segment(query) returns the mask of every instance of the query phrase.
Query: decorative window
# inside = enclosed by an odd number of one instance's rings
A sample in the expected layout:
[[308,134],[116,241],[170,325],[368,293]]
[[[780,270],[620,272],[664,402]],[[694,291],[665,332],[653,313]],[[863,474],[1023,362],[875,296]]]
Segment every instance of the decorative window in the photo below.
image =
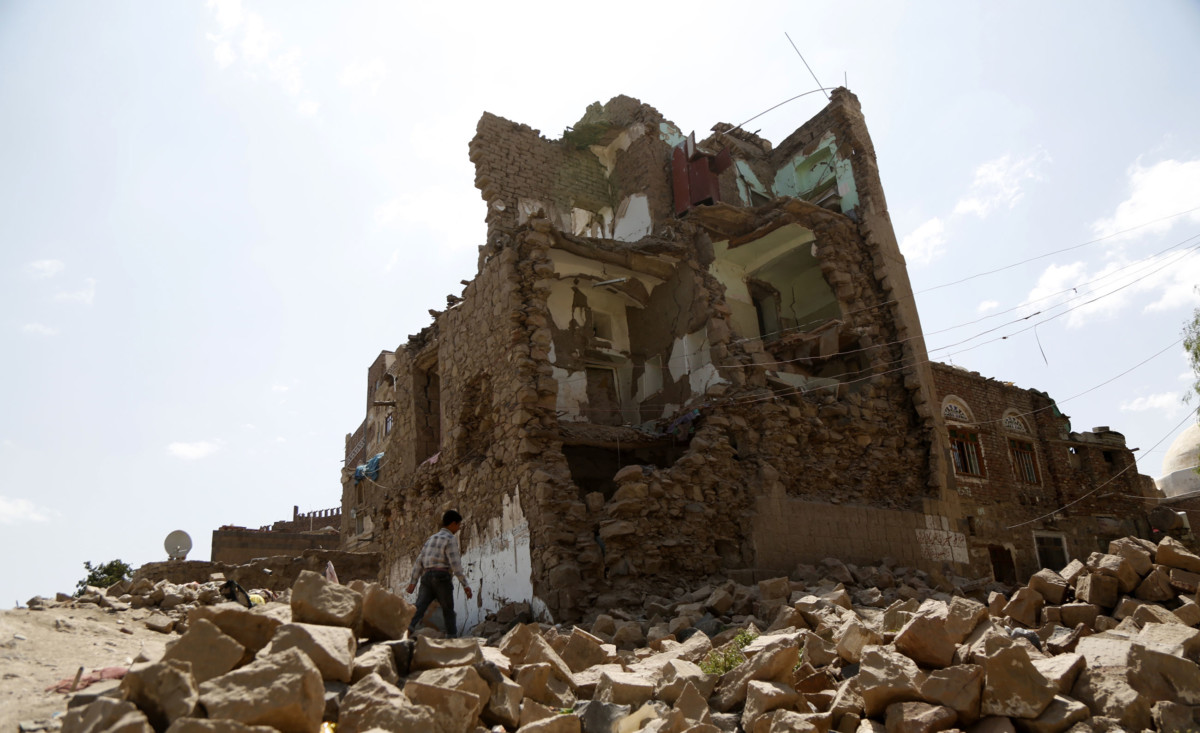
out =
[[1024,434],[1028,434],[1029,430],[1025,422],[1017,413],[1011,411],[1002,418],[1002,423],[1006,431]]
[[946,397],[943,401],[943,417],[948,420],[961,423],[970,423],[974,422],[974,418],[970,409],[962,399],[952,395]]
[[978,433],[959,429],[950,429],[949,433],[952,455],[956,474],[970,476],[981,477],[985,476]]
[[356,487],[356,504],[362,504],[364,501],[364,486],[360,483]]
[[357,535],[362,535],[365,531],[365,521],[363,515],[360,513],[355,516],[355,529],[354,533]]
[[392,429],[394,422],[394,416],[389,414],[386,418],[385,422],[384,433],[385,436],[389,435]]
[[1033,444],[1026,441],[1008,439],[1014,475],[1017,480],[1028,484],[1040,484]]

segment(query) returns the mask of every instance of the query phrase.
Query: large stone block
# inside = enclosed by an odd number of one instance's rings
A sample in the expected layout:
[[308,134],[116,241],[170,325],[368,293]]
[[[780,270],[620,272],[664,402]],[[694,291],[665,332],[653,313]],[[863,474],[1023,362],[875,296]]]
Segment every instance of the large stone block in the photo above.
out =
[[149,723],[144,713],[131,702],[109,698],[100,698],[85,706],[69,710],[63,720],[62,733],[154,733],[154,729]]
[[952,728],[956,719],[956,713],[946,706],[933,705],[923,702],[897,702],[887,708],[885,725],[887,733],[932,733]]
[[1127,594],[1133,592],[1141,582],[1141,577],[1134,569],[1129,560],[1121,556],[1104,553],[1092,553],[1089,557],[1087,564],[1091,572],[1110,576],[1116,578],[1118,582],[1118,593]]
[[474,638],[459,638],[437,639],[424,636],[418,636],[410,668],[415,671],[444,667],[472,665],[484,661],[479,640]]
[[1120,556],[1128,560],[1136,573],[1140,576],[1144,576],[1151,571],[1152,563],[1152,557],[1150,552],[1136,540],[1127,537],[1111,541],[1108,550],[1109,554]]
[[399,676],[394,651],[389,645],[382,643],[375,643],[359,647],[354,658],[351,679],[351,683],[356,682],[371,674],[377,674],[382,679],[390,684],[399,685]]
[[1177,568],[1195,573],[1200,573],[1200,557],[1188,550],[1183,544],[1168,535],[1160,541],[1155,552],[1155,563],[1173,568]]
[[1081,576],[1077,582],[1076,593],[1078,600],[1105,608],[1110,609],[1116,605],[1119,595],[1119,582],[1116,577],[1099,573],[1093,572]]
[[185,661],[191,665],[191,673],[197,684],[232,670],[241,662],[246,652],[245,647],[230,636],[222,632],[217,625],[205,618],[198,618],[189,624],[187,632],[167,648],[162,658],[163,662],[172,660]]
[[987,640],[985,651],[986,657],[984,662],[985,682],[981,703],[981,716],[1007,716],[1017,718],[1035,718],[1043,712],[1055,696],[1055,688],[1034,666],[1025,648],[1014,640],[995,635]]
[[602,674],[596,688],[594,699],[619,705],[629,705],[633,709],[638,708],[653,697],[657,680],[647,675],[628,672],[609,671]]
[[1059,573],[1044,567],[1032,576],[1027,586],[1036,591],[1049,603],[1056,605],[1061,605],[1070,586]]
[[201,606],[191,609],[188,613],[188,624],[190,628],[202,619],[212,622],[225,634],[237,641],[246,650],[240,663],[247,663],[254,658],[255,654],[267,645],[273,637],[276,630],[284,621],[277,617],[258,610],[260,607],[250,610],[236,603],[223,603],[216,606]]
[[364,733],[371,730],[398,731],[436,730],[435,712],[432,708],[414,704],[402,691],[373,673],[353,685],[341,702],[337,730],[341,733]]
[[921,687],[926,677],[911,658],[905,655],[889,651],[884,647],[868,647],[863,654],[857,678],[858,689],[866,716],[875,717],[884,714],[889,706],[897,702],[922,701]]
[[136,705],[146,716],[152,726],[157,730],[163,730],[176,719],[194,715],[200,697],[192,674],[190,662],[172,660],[142,666],[134,665],[122,680],[120,687],[123,697]]
[[330,582],[323,575],[303,569],[292,588],[290,604],[293,622],[347,627],[353,629],[359,628],[362,617],[363,598],[361,594],[345,586]]
[[368,583],[362,597],[362,635],[371,640],[398,640],[404,638],[409,624],[415,612],[415,607],[404,598],[389,591],[377,583]]
[[983,681],[984,669],[981,665],[970,664],[953,666],[930,672],[920,685],[919,694],[924,701],[947,707],[955,711],[959,724],[968,725],[979,719]]
[[962,639],[951,633],[948,627],[948,608],[945,602],[930,599],[925,601],[909,621],[896,635],[894,643],[897,650],[923,666],[938,668],[948,666],[952,663],[956,646]]
[[757,719],[766,713],[779,709],[789,709],[800,699],[800,695],[791,685],[778,682],[752,680],[747,684],[746,700],[741,719],[741,723],[744,730],[752,730]]
[[300,623],[292,623],[279,626],[269,646],[258,654],[260,658],[291,648],[298,649],[309,657],[317,667],[324,679],[351,683],[355,654],[357,650],[357,639],[350,628]]
[[712,697],[712,706],[720,712],[727,712],[744,701],[747,685],[751,680],[790,681],[790,674],[799,659],[799,647],[793,639],[783,638],[769,646],[722,676]]
[[1019,588],[1005,607],[1003,613],[1008,617],[1027,628],[1036,628],[1041,610],[1045,602],[1044,597],[1031,586]]
[[252,725],[267,725],[285,733],[312,733],[320,726],[325,705],[321,673],[310,659],[298,649],[287,649],[281,652],[259,659],[244,667],[212,679],[200,685],[200,699],[210,718],[228,718]]
[[433,686],[467,692],[477,697],[479,701],[478,705],[471,711],[473,716],[480,716],[491,695],[491,689],[489,685],[479,674],[474,667],[467,666],[459,666],[426,670],[409,677],[409,682],[417,682]]
[[469,733],[475,729],[479,710],[484,706],[477,695],[468,691],[408,680],[402,691],[413,703],[433,709],[435,718],[442,729],[448,733]]

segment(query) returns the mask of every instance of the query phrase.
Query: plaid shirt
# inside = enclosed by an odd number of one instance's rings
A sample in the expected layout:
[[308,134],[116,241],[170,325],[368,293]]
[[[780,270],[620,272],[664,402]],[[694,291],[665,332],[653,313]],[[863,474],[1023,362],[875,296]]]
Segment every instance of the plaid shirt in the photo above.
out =
[[466,587],[467,583],[461,566],[459,545],[455,534],[444,528],[426,540],[418,556],[414,565],[410,582],[415,584],[426,571],[437,569],[448,570],[458,577],[461,583]]

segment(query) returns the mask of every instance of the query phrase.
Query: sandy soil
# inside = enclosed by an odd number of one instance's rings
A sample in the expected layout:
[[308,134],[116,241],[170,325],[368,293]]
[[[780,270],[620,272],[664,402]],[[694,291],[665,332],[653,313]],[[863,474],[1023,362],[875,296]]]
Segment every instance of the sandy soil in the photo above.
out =
[[73,678],[81,665],[85,668],[85,674],[104,667],[128,666],[140,653],[150,659],[158,659],[164,651],[165,643],[176,636],[157,633],[146,628],[142,621],[150,615],[150,610],[142,609],[120,612],[107,611],[94,606],[58,607],[45,610],[14,609],[0,612],[0,733],[14,733],[22,721],[49,720],[58,712],[65,711],[70,696],[44,690],[64,678]]

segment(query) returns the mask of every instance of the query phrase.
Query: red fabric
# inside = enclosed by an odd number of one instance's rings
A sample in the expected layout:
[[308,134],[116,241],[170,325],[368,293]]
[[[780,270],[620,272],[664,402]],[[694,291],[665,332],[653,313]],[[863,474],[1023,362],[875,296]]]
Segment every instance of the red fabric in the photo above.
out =
[[[75,691],[81,690],[97,682],[108,680],[122,679],[129,670],[125,667],[105,667],[82,675],[78,683],[75,687]],[[71,692],[71,687],[74,682],[74,676],[61,680],[45,689],[48,692],[52,691],[66,694]]]

